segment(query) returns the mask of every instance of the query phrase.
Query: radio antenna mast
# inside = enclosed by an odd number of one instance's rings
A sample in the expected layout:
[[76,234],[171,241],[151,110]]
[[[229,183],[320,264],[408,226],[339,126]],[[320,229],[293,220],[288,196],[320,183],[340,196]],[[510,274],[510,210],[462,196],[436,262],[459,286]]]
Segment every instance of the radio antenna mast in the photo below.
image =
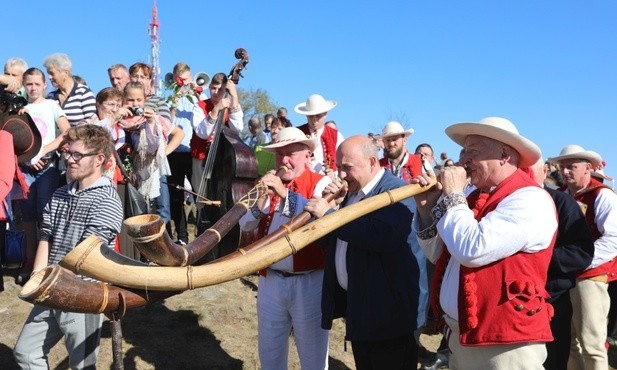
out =
[[156,96],[161,96],[162,90],[162,86],[161,82],[159,78],[160,74],[159,55],[159,29],[160,25],[157,17],[158,15],[158,10],[156,4],[156,0],[154,0],[154,4],[152,10],[152,17],[151,21],[149,25],[150,27],[148,31],[151,41],[151,53],[152,75],[152,84],[154,88],[154,92]]

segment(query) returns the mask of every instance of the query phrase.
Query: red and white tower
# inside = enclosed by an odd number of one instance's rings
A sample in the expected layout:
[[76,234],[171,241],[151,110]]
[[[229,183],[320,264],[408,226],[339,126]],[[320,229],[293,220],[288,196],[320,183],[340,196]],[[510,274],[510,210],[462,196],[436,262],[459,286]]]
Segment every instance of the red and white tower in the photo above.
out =
[[156,4],[156,0],[154,0],[154,4],[152,10],[152,19],[149,25],[150,27],[148,31],[151,41],[151,54],[152,76],[152,82],[156,95],[160,96],[162,91],[162,84],[159,78],[160,74],[159,55],[159,27],[160,25],[157,17],[158,15],[158,10]]

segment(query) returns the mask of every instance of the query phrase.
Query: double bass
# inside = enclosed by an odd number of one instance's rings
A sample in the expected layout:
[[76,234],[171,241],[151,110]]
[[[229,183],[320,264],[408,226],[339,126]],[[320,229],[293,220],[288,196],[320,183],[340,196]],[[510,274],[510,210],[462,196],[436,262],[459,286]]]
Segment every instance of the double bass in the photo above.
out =
[[[199,235],[222,217],[243,196],[253,188],[255,180],[258,178],[256,158],[252,149],[245,144],[235,130],[225,125],[228,113],[226,108],[219,112],[214,129],[214,134],[205,161],[203,174],[199,188],[199,195],[213,201],[220,202],[220,206],[204,205],[199,212],[197,222],[197,231]],[[232,229],[212,250],[201,262],[209,261],[233,252],[240,246],[248,244],[256,237],[255,232],[241,232],[237,224]],[[227,78],[237,84],[242,76],[242,72],[249,60],[248,52],[244,49],[240,48],[235,51],[235,56],[239,61],[232,68]]]

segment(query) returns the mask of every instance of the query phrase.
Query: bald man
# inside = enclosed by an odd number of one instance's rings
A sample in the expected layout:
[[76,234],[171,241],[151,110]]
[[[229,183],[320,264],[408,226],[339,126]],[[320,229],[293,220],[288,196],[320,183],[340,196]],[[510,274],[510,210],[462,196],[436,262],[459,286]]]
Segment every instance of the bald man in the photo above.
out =
[[[346,316],[346,337],[351,341],[356,369],[408,369],[417,367],[418,348],[413,335],[417,325],[419,267],[410,247],[410,239],[415,237],[410,230],[413,213],[412,199],[406,199],[354,220],[331,233],[327,251],[322,292],[322,328],[331,329],[333,318]],[[365,136],[353,136],[342,142],[337,151],[336,162],[340,179],[347,181],[348,189],[343,191],[343,197],[335,201],[344,207],[389,190],[405,186],[405,182],[380,166],[376,146],[371,139]],[[323,198],[312,198],[305,208],[318,218],[331,211],[330,206]],[[341,189],[341,183],[337,179],[325,189],[333,193]]]

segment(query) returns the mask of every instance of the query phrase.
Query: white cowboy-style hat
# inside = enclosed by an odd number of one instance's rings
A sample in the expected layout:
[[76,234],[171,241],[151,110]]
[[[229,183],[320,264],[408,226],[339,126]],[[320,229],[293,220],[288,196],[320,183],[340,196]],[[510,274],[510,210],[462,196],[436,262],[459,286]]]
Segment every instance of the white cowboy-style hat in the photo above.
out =
[[591,164],[593,169],[599,168],[602,164],[602,159],[600,155],[594,151],[586,150],[582,147],[578,145],[572,144],[573,145],[568,145],[563,148],[558,156],[554,157],[548,159],[549,162],[557,163],[563,160],[570,159],[581,159],[589,161]]
[[605,174],[602,167],[599,168],[590,172],[590,173],[592,177],[596,177],[597,179],[601,179],[610,181],[614,181],[614,178]]
[[315,150],[316,144],[315,140],[307,137],[300,129],[293,127],[288,127],[281,129],[278,134],[276,140],[272,144],[262,147],[263,150],[271,152],[275,152],[277,148],[283,147],[292,144],[298,143],[307,145],[310,151],[312,152]]
[[404,130],[403,126],[399,123],[394,121],[391,121],[387,123],[386,124],[382,130],[382,135],[381,133],[382,138],[399,135],[404,135],[406,138],[414,133],[413,127],[407,130]]
[[296,105],[294,109],[295,112],[302,115],[314,115],[326,112],[332,109],[337,105],[336,101],[325,100],[322,96],[317,94],[312,94],[314,95],[309,96],[306,102]]
[[512,147],[519,153],[520,159],[519,168],[531,167],[541,156],[541,150],[536,144],[519,134],[517,129],[512,122],[504,118],[498,117],[487,117],[478,122],[464,123],[457,123],[446,128],[445,133],[456,143],[463,146],[467,136],[472,135],[477,135],[487,137],[499,141]]

